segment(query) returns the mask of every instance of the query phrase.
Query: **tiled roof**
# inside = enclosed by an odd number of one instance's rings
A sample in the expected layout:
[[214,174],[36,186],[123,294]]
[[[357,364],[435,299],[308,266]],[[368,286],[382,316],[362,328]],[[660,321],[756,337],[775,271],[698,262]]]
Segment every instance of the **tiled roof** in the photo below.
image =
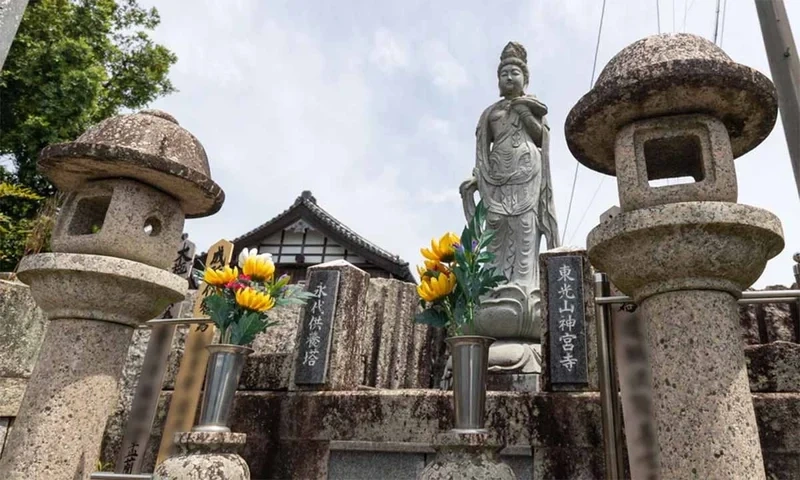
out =
[[315,198],[310,191],[304,191],[289,208],[265,223],[233,240],[238,251],[240,247],[240,243],[248,241],[267,231],[274,225],[287,217],[292,216],[302,207],[308,209],[317,220],[334,232],[339,234],[351,243],[384,260],[389,265],[378,265],[386,267],[394,276],[406,281],[415,282],[409,268],[409,264],[398,256],[383,249],[359,235],[334,217],[318,205]]

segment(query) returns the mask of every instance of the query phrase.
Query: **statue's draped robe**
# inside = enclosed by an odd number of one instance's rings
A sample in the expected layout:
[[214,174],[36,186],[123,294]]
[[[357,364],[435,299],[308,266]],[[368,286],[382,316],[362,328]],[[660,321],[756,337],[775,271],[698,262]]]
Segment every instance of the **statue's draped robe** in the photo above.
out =
[[[544,117],[540,118],[542,126],[542,149],[536,145],[519,114],[512,108],[503,108],[504,99],[485,109],[480,118],[476,133],[476,178],[480,195],[488,210],[487,219],[488,227],[496,231],[496,236],[489,248],[496,256],[494,264],[512,284],[520,286],[527,295],[538,288],[538,259],[540,239],[544,234],[549,249],[559,245],[549,166],[549,128]],[[538,103],[533,96],[525,96],[516,101],[531,104]]]

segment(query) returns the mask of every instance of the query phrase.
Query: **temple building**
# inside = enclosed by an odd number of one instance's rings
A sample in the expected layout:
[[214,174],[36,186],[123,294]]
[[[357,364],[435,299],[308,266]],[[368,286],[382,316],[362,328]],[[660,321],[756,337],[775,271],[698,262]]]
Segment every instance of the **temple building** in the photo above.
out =
[[[318,205],[316,200],[310,191],[304,191],[288,209],[254,229],[233,240],[235,246],[233,258],[237,258],[243,248],[257,248],[260,253],[271,253],[276,266],[276,275],[289,274],[297,282],[305,280],[307,268],[317,264],[338,260],[344,260],[365,271],[373,278],[392,278],[410,282],[416,282],[410,271],[408,262],[367,240],[343,224]],[[197,258],[205,258],[203,254]]]

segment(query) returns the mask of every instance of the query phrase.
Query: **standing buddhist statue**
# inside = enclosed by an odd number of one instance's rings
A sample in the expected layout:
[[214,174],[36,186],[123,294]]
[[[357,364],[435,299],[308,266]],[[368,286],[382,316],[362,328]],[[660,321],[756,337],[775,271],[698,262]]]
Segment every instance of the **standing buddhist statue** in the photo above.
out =
[[476,333],[497,338],[490,351],[490,372],[539,373],[538,345],[541,334],[541,324],[538,260],[541,238],[545,237],[548,250],[559,246],[558,233],[549,167],[549,129],[545,116],[548,108],[535,97],[524,93],[529,81],[526,49],[516,42],[510,42],[503,50],[497,72],[499,89],[502,99],[485,109],[480,118],[476,133],[476,164],[471,178],[461,184],[460,191],[467,220],[472,219],[476,206],[474,192],[478,192],[488,210],[487,219],[488,227],[498,232],[490,248],[495,255],[494,265],[509,281],[491,292],[476,317]]

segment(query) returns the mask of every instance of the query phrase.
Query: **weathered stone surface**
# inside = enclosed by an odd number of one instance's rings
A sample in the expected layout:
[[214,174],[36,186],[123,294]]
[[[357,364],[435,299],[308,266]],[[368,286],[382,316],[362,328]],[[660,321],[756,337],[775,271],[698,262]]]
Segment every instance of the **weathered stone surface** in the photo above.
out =
[[[430,375],[430,367],[424,360],[423,352],[427,335],[428,326],[415,324],[413,320],[418,308],[418,298],[414,284],[397,280],[376,278],[370,280],[366,299],[367,307],[367,324],[371,327],[371,334],[366,335],[367,375],[368,385],[380,388],[413,388],[428,387],[428,380],[422,386],[419,379]],[[364,331],[370,333],[369,328]]]
[[20,282],[0,280],[0,323],[3,327],[0,331],[0,377],[27,378],[32,373],[46,327],[46,316],[36,305],[27,285]]
[[[621,211],[627,211],[681,201],[712,201],[735,202],[738,198],[738,189],[728,134],[722,121],[709,115],[693,114],[639,120],[623,127],[617,135],[615,146],[616,171]],[[649,181],[677,177],[693,177],[695,182],[672,185],[651,186]]]
[[659,294],[645,299],[640,305],[642,319],[646,322],[653,383],[653,414],[656,420],[660,459],[660,471],[663,478],[680,478],[695,471],[699,478],[725,477],[764,478],[763,463],[742,349],[740,331],[736,317],[738,311],[735,298],[727,292],[708,290],[688,290]]
[[739,305],[739,317],[743,342],[746,345],[750,345],[763,343],[761,340],[760,335],[759,322],[757,310],[758,306],[757,304],[748,304],[746,305]]
[[510,466],[502,462],[498,457],[497,452],[503,446],[501,441],[496,434],[482,433],[465,433],[445,432],[436,435],[434,442],[437,453],[434,461],[425,468],[419,478],[425,480],[516,480],[516,476]]
[[0,417],[11,417],[16,416],[29,378],[33,370],[46,329],[47,320],[45,315],[36,305],[27,285],[17,281],[0,280],[0,337]]
[[[547,264],[555,258],[566,255],[573,255],[581,258],[583,266],[583,290],[582,294],[584,314],[586,345],[586,363],[588,370],[588,384],[563,386],[556,388],[573,391],[597,391],[599,387],[597,368],[597,360],[596,319],[594,301],[593,269],[585,249],[571,249],[566,247],[544,252],[540,255],[539,260],[541,274],[542,298],[546,299],[549,294],[549,287],[547,276]],[[543,391],[553,391],[549,362],[550,356],[551,333],[549,327],[549,309],[548,302],[542,301],[542,345],[541,349],[542,369],[540,384]]]
[[41,152],[38,167],[61,191],[76,191],[87,181],[106,178],[123,177],[137,180],[167,193],[178,200],[187,218],[206,216],[218,212],[224,200],[224,194],[218,185],[211,179],[207,155],[202,145],[191,133],[179,126],[177,121],[169,114],[156,110],[147,110],[137,113],[112,117],[92,127],[73,142],[51,145]]
[[777,341],[772,343],[760,345],[750,345],[745,348],[751,392],[800,392],[800,344],[781,341]]
[[[336,261],[315,266],[309,268],[309,275],[316,270],[332,270],[340,272],[340,281],[333,322],[333,336],[329,356],[327,379],[325,386],[308,386],[296,385],[293,380],[294,372],[290,383],[290,389],[307,389],[352,390],[365,382],[365,347],[368,343],[364,336],[363,326],[366,322],[366,304],[363,300],[366,296],[369,284],[369,275],[345,261]],[[302,330],[298,328],[298,336]]]
[[567,142],[571,152],[581,163],[594,170],[612,175],[616,172],[614,148],[617,132],[622,126],[641,119],[701,112],[717,117],[724,122],[729,135],[733,157],[738,157],[757,146],[771,132],[777,117],[777,98],[774,86],[767,77],[753,69],[733,62],[721,49],[705,38],[691,34],[663,34],[645,38],[630,45],[618,53],[604,68],[592,90],[582,97],[569,113],[565,127]]
[[94,468],[107,419],[118,399],[117,382],[122,369],[133,329],[117,323],[61,319],[49,323],[37,365],[30,379],[19,415],[6,443],[6,448],[0,462],[0,469],[7,480],[19,480],[35,478],[87,478]]
[[416,479],[425,466],[426,453],[377,452],[359,451],[331,450],[329,455],[328,480],[399,480]]
[[[795,459],[800,453],[800,393],[756,393],[752,395],[757,420],[761,446],[766,456],[771,456],[773,460],[778,456],[784,456]],[[767,471],[769,478],[778,478],[775,470]],[[800,469],[789,471],[795,479],[800,473]]]
[[[798,341],[796,329],[796,319],[792,312],[792,305],[789,303],[772,303],[770,304],[758,304],[763,321],[766,334],[766,340],[761,343],[766,343],[779,341],[792,342]],[[774,285],[766,288],[768,290],[787,290],[786,286]]]
[[99,255],[54,253],[43,253],[23,258],[18,273],[19,279],[31,286],[31,292],[37,304],[51,320],[65,318],[77,318],[119,323],[130,326],[135,326],[160,314],[169,304],[183,299],[186,291],[186,280],[169,272],[133,261]]
[[178,451],[156,467],[154,474],[154,480],[250,480],[250,474],[248,466],[238,453],[245,444],[246,435],[239,433],[182,432],[175,434],[175,442]]
[[[595,227],[587,239],[590,260],[595,268],[608,274],[611,282],[638,301],[653,294],[681,289],[712,289],[726,291],[736,295],[754,283],[763,271],[767,260],[778,254],[785,244],[779,219],[768,211],[750,206],[723,202],[682,202],[621,213],[612,220]],[[681,248],[663,248],[664,244]]]
[[13,378],[5,377],[0,379],[0,417],[12,417],[16,416],[23,399],[28,380],[25,378]]
[[90,182],[79,190],[68,195],[59,214],[53,231],[51,243],[53,252],[105,255],[143,263],[161,269],[171,269],[184,224],[184,215],[178,202],[168,194],[140,182],[126,179],[109,179]]

